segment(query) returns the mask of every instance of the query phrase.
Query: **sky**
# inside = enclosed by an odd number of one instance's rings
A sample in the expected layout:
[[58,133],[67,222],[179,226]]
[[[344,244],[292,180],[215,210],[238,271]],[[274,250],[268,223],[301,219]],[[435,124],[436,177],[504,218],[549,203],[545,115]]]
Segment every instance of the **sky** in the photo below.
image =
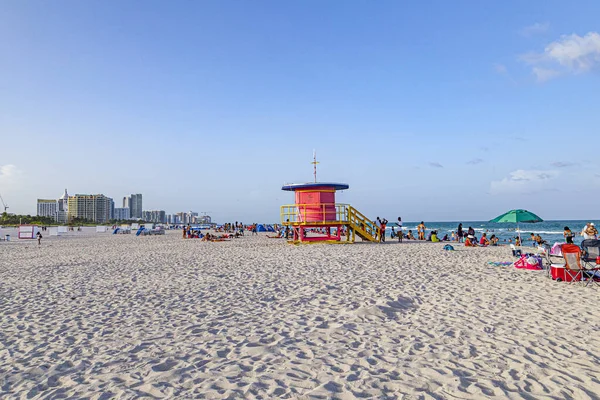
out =
[[86,0],[38,1],[0,0],[0,192],[12,213],[35,214],[37,198],[58,198],[66,187],[70,193],[101,193],[114,198],[118,206],[129,193],[143,193],[144,208],[207,213],[216,221],[277,222],[281,205],[293,203],[293,193],[281,191],[283,183],[311,182],[313,149],[317,151],[319,181],[347,182],[351,188],[337,195],[337,201],[351,204],[366,215],[411,221],[488,220],[512,208],[526,208],[546,219],[600,219],[600,163],[597,152],[600,142],[600,1],[510,0],[494,2],[474,0],[376,1],[172,1]]

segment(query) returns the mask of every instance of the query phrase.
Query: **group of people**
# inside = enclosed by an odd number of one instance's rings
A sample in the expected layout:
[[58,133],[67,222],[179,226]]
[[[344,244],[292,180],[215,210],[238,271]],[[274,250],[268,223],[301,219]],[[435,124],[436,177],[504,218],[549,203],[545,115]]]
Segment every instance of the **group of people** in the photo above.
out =
[[499,238],[494,234],[488,238],[486,233],[484,232],[479,240],[477,240],[476,236],[467,234],[466,238],[464,240],[464,245],[467,247],[477,247],[498,246]]

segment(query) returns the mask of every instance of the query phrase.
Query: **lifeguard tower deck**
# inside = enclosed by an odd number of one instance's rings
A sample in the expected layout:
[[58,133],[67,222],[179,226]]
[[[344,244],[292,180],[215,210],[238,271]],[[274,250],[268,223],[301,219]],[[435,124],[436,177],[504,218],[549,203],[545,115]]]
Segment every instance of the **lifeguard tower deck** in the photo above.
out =
[[283,186],[282,190],[295,192],[295,204],[281,206],[281,224],[292,228],[293,238],[288,242],[297,244],[304,243],[354,243],[357,235],[364,241],[377,242],[380,234],[378,226],[349,204],[335,203],[335,191],[348,189],[349,185],[341,183],[329,183],[315,182],[313,183],[292,184]]

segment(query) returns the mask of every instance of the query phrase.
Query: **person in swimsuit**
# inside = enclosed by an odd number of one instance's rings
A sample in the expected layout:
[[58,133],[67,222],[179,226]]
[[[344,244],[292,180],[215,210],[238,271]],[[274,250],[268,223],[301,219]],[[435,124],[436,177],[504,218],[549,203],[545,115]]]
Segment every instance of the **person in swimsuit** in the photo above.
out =
[[423,221],[418,225],[418,236],[419,240],[425,240],[425,230],[426,228]]
[[401,217],[398,217],[398,221],[396,223],[398,227],[398,232],[397,237],[398,235],[398,241],[401,242],[402,242],[403,236],[402,226],[402,222]]
[[563,234],[565,238],[567,244],[573,244],[573,236],[574,236],[572,232],[567,225],[566,227],[565,225]]

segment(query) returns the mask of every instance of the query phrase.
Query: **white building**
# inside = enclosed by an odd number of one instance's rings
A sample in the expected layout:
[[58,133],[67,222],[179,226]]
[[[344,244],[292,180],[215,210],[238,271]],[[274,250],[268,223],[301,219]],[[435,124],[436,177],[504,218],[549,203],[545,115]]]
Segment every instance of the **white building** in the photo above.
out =
[[56,220],[56,218],[58,207],[58,202],[55,200],[41,199],[37,199],[37,216],[46,217],[50,217]]
[[56,221],[60,223],[66,223],[68,219],[68,200],[69,196],[66,188],[63,194],[57,201]]
[[125,208],[114,208],[114,219],[117,220],[129,220],[131,217],[129,208],[123,207]]

